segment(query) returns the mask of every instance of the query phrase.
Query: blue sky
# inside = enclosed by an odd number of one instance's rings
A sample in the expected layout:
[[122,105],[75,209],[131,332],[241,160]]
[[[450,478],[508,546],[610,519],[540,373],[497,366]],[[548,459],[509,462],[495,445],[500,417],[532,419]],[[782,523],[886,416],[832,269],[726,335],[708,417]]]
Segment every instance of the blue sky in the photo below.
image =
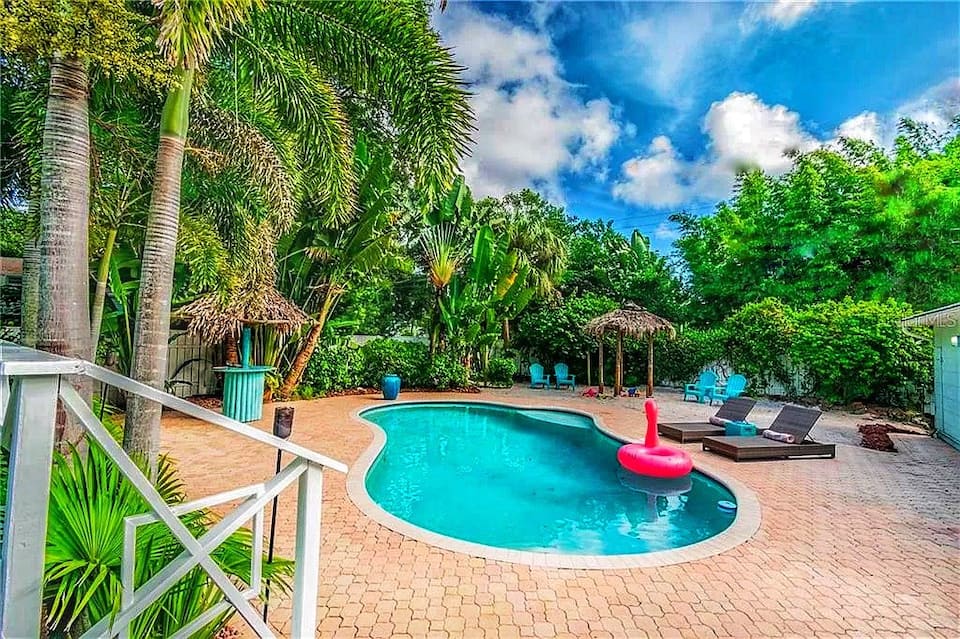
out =
[[462,166],[477,195],[497,195],[528,186],[539,190],[578,216],[613,219],[621,230],[641,229],[660,250],[668,250],[675,233],[666,218],[678,209],[703,214],[729,195],[736,168],[750,163],[777,175],[790,167],[783,155],[787,149],[812,149],[846,134],[890,145],[898,117],[910,116],[941,127],[960,110],[960,3],[775,1],[762,3],[626,2],[454,2],[435,22],[467,72],[479,126],[472,155]]

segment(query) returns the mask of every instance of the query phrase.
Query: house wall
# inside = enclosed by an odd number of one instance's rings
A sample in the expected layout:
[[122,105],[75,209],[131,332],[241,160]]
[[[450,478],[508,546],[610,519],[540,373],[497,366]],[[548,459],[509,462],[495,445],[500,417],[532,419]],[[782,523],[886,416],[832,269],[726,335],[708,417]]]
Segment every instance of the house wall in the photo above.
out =
[[960,333],[960,329],[953,327],[939,327],[934,329],[934,354],[935,380],[934,384],[935,424],[939,435],[954,446],[960,449],[960,348],[951,344],[951,337]]

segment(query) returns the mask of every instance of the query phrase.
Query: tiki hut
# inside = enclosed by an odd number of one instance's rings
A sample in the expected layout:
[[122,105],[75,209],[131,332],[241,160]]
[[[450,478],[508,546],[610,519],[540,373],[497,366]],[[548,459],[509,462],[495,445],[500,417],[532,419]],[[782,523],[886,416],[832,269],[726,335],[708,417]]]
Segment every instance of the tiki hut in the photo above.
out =
[[585,327],[586,333],[599,337],[599,390],[603,391],[603,337],[607,332],[617,333],[617,353],[615,363],[615,372],[614,395],[619,396],[622,389],[623,367],[623,337],[646,338],[648,345],[647,384],[646,396],[650,398],[653,394],[653,338],[657,332],[666,332],[672,337],[676,334],[673,325],[668,321],[647,311],[636,304],[628,303],[622,307],[590,321]]
[[288,334],[309,321],[309,317],[296,305],[285,298],[271,286],[244,290],[223,295],[215,293],[204,296],[179,309],[177,315],[189,319],[189,330],[202,336],[211,342],[218,343],[228,338],[235,340],[240,334],[243,327],[269,325],[283,334]]

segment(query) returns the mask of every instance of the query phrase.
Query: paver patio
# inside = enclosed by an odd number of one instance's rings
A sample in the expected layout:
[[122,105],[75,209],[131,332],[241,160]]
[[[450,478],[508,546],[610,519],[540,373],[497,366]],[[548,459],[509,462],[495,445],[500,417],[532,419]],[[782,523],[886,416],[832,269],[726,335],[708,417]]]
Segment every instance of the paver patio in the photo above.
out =
[[[705,560],[655,568],[620,570],[547,569],[493,561],[442,550],[398,534],[365,517],[346,495],[344,475],[325,472],[318,636],[329,637],[819,637],[960,637],[960,453],[932,437],[892,435],[899,452],[892,454],[860,449],[855,426],[865,417],[826,412],[811,435],[815,440],[839,443],[836,460],[736,463],[700,450],[700,444],[684,444],[696,460],[745,483],[757,493],[762,509],[762,525],[753,540]],[[178,461],[191,498],[267,479],[274,473],[274,451],[177,414],[164,417],[163,445]],[[294,441],[351,464],[373,441],[369,427],[353,418],[354,411],[381,401],[373,394],[296,402]],[[597,414],[609,429],[639,440],[645,429],[641,399],[597,400],[581,398],[568,392],[513,389],[470,395],[405,392],[402,399],[491,400],[518,404],[568,406]],[[296,488],[282,494],[277,537],[279,553],[292,557]],[[709,415],[716,409],[679,401],[679,394],[658,390],[662,421]],[[271,620],[280,633],[287,632],[290,601],[279,600],[271,610]],[[780,405],[761,401],[752,415],[760,425],[771,422]],[[269,429],[274,411],[268,405],[260,428]]]

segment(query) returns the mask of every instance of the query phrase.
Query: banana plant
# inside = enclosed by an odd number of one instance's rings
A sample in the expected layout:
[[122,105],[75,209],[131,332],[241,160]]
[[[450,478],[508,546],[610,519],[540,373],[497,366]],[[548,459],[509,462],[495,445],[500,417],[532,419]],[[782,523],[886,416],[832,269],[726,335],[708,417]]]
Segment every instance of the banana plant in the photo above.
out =
[[529,267],[520,263],[516,251],[510,249],[506,238],[496,236],[489,225],[484,225],[475,234],[469,269],[465,273],[454,275],[439,300],[440,317],[451,346],[464,353],[468,364],[478,352],[484,364],[488,361],[491,349],[501,337],[504,320],[512,319],[523,310],[536,294],[536,287],[528,285]]

